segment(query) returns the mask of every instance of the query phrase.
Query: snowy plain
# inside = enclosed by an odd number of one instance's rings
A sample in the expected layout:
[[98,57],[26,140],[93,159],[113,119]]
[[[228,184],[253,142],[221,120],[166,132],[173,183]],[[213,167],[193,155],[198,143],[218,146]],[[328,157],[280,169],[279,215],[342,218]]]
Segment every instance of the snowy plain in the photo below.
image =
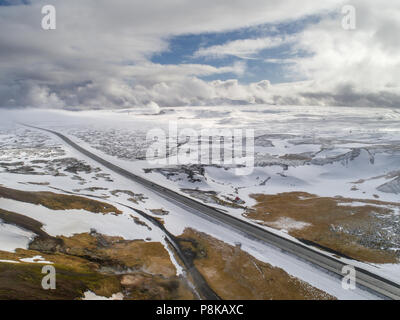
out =
[[[399,194],[379,191],[378,187],[393,180],[400,163],[399,143],[400,139],[400,113],[395,110],[348,108],[324,108],[246,106],[234,107],[166,108],[155,114],[133,112],[129,110],[118,112],[108,110],[77,112],[41,110],[2,111],[0,123],[2,129],[1,142],[4,150],[10,151],[13,147],[4,147],[13,139],[14,135],[28,130],[17,123],[26,123],[61,132],[91,151],[130,171],[180,192],[184,188],[217,191],[219,196],[231,197],[237,195],[250,207],[255,203],[249,195],[255,193],[273,194],[281,192],[300,191],[331,197],[340,196],[362,199],[374,199],[374,195],[385,201],[400,202]],[[283,269],[292,275],[339,298],[348,299],[374,298],[371,294],[362,290],[350,291],[343,290],[339,280],[325,272],[276,249],[259,243],[216,223],[191,214],[141,186],[116,175],[105,168],[100,169],[112,179],[93,179],[93,173],[80,173],[81,180],[72,179],[72,175],[60,176],[34,175],[35,184],[31,184],[32,176],[1,172],[0,183],[11,188],[32,191],[51,191],[84,193],[94,197],[102,197],[119,208],[118,203],[132,206],[154,216],[151,210],[160,208],[169,212],[163,217],[166,228],[175,235],[180,235],[187,226],[209,234],[230,244],[241,243],[242,248],[257,258]],[[236,176],[231,168],[222,168],[215,166],[206,166],[204,175],[194,182],[189,181],[185,175],[177,174],[173,179],[156,171],[145,173],[143,169],[158,168],[142,158],[144,149],[148,146],[145,133],[156,127],[168,131],[168,121],[177,121],[180,128],[191,128],[199,130],[205,127],[255,129],[261,142],[255,148],[256,165],[252,173],[246,176]],[[36,206],[23,204],[16,201],[0,199],[2,208],[8,210],[23,210],[22,205],[34,217],[46,224],[46,231],[55,235],[84,232],[94,226],[106,234],[123,236],[128,239],[150,238],[154,241],[163,242],[162,234],[146,220],[152,230],[132,223],[132,211],[121,216],[98,216],[85,212],[64,212],[59,219],[70,219],[68,226],[51,218],[51,213]],[[62,148],[62,154],[50,155],[51,159],[66,157],[78,158],[94,167],[102,167],[72,149],[50,134],[29,129],[28,137],[40,136],[44,145]],[[400,269],[398,265],[368,266],[384,275],[399,279]],[[125,194],[111,195],[110,190],[131,190],[146,197],[133,205]],[[281,159],[286,154],[299,154],[311,158],[309,162]],[[30,161],[43,159],[43,155],[20,152],[18,158]],[[233,215],[242,218],[240,209],[221,207]],[[25,246],[30,234],[22,236],[15,248]],[[351,190],[354,181],[362,181],[356,190]],[[3,151],[0,158],[6,158],[7,154]],[[88,186],[93,190],[84,191]]]

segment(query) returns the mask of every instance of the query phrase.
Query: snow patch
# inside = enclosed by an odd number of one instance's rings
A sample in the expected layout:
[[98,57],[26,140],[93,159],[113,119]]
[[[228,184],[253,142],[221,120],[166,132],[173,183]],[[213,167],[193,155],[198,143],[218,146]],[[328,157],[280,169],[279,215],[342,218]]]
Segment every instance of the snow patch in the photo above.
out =
[[94,293],[91,291],[86,291],[82,300],[123,300],[124,296],[122,293],[118,293],[114,294],[109,298],[103,296],[99,296]]
[[298,221],[288,217],[282,217],[277,220],[278,221],[271,222],[268,224],[275,228],[287,230],[286,231],[296,230],[300,230],[307,227],[311,226],[311,224],[304,222]]

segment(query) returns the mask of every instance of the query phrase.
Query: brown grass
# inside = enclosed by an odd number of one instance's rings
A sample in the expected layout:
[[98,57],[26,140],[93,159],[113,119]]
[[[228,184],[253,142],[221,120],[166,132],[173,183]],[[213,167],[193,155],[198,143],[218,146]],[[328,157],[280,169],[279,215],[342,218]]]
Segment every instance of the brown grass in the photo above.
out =
[[81,209],[96,213],[101,213],[106,214],[108,213],[121,214],[122,212],[110,204],[74,195],[70,195],[58,194],[50,192],[30,192],[11,189],[0,186],[0,197],[44,206],[50,209],[55,210]]
[[203,274],[208,283],[217,294],[224,299],[266,300],[273,299],[279,300],[284,299],[334,299],[331,296],[319,290],[300,280],[289,275],[283,270],[272,266],[256,259],[238,247],[234,247],[223,242],[215,239],[210,236],[191,229],[186,229],[180,238],[185,244],[185,250],[191,250],[196,257],[194,262],[199,271]]
[[[262,221],[261,223],[274,228],[280,228],[278,222],[283,218],[289,218],[299,222],[304,222],[310,225],[298,230],[288,230],[290,235],[313,242],[319,245],[341,253],[352,258],[367,262],[380,263],[395,263],[397,260],[394,252],[380,250],[373,248],[367,247],[361,243],[360,238],[350,234],[337,232],[332,229],[332,226],[359,227],[370,232],[376,232],[379,224],[379,220],[375,214],[391,214],[390,208],[377,207],[373,205],[396,206],[400,206],[400,204],[384,202],[375,200],[365,200],[351,199],[339,197],[332,198],[326,197],[322,197],[302,192],[292,192],[273,195],[266,195],[260,194],[251,196],[258,202],[253,209],[248,211],[245,216],[251,219]],[[356,206],[350,206],[353,201],[361,202],[366,205]]]
[[26,258],[41,254],[47,260],[53,262],[56,269],[56,290],[43,290],[41,284],[42,279],[45,275],[41,273],[43,264],[23,263],[16,264],[8,263],[0,263],[0,300],[8,299],[12,300],[39,299],[50,300],[57,299],[78,299],[82,297],[84,292],[88,290],[92,291],[99,295],[111,296],[114,293],[121,292],[121,286],[118,278],[112,275],[102,274],[95,270],[95,264],[80,258],[61,254],[48,255],[37,251],[17,249],[16,253],[0,252],[0,259],[4,259],[18,261],[19,258]]
[[[110,237],[96,233],[75,235],[71,237],[50,237],[42,229],[42,223],[23,215],[0,209],[0,219],[32,231],[38,235],[29,245],[30,250],[17,249],[15,253],[0,252],[0,259],[5,260],[18,261],[22,258],[29,258],[39,254],[46,260],[53,262],[57,272],[57,290],[53,292],[43,292],[40,284],[43,276],[40,271],[43,265],[27,263],[0,263],[0,271],[5,272],[0,277],[0,299],[70,299],[81,298],[84,292],[89,290],[98,295],[109,297],[115,293],[123,291],[128,299],[194,299],[193,291],[187,286],[186,280],[177,277],[175,265],[171,262],[169,253],[160,242],[130,241],[117,237]],[[98,213],[122,213],[114,207],[105,203],[77,196],[58,194],[47,192],[26,192],[0,187],[0,197],[36,204],[40,204],[54,210],[77,209],[83,209]],[[121,283],[122,277],[127,275],[142,278],[137,285]]]
[[175,266],[171,263],[169,254],[162,244],[158,242],[146,242],[141,240],[133,241],[128,241],[118,237],[112,237],[101,235],[94,236],[87,234],[82,234],[71,237],[60,237],[64,242],[66,248],[66,252],[71,255],[96,258],[100,260],[113,262],[114,264],[156,275],[161,275],[165,277],[175,276],[176,272]]
[[[28,263],[0,263],[0,299],[78,299],[82,297],[84,292],[89,290],[98,295],[109,297],[115,293],[124,292],[126,299],[193,299],[194,295],[183,279],[176,277],[176,269],[170,260],[168,252],[160,242],[128,241],[118,237],[110,237],[99,234],[79,234],[72,237],[62,237],[64,247],[56,253],[45,253],[40,251],[17,249],[15,253],[5,252],[0,251],[0,259],[17,261],[22,258],[26,258],[40,255],[45,259],[54,263],[57,273],[57,289],[53,291],[44,291],[41,287],[41,281],[44,275],[40,273],[43,265]],[[136,282],[131,280],[136,278]]]

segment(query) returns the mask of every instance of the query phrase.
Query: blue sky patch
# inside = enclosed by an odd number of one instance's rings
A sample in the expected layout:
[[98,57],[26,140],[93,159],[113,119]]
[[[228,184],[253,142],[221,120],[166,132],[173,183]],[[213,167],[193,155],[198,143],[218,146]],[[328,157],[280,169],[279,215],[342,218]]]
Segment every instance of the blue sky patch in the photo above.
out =
[[217,58],[203,57],[193,56],[200,49],[225,44],[232,41],[239,40],[292,35],[302,31],[306,27],[311,24],[317,23],[321,18],[317,16],[311,16],[304,19],[278,24],[268,24],[250,28],[246,28],[229,32],[215,33],[191,34],[169,38],[169,49],[152,57],[152,62],[162,64],[204,64],[211,65],[215,67],[221,67],[233,65],[236,61],[246,64],[246,72],[240,75],[231,73],[223,74],[218,74],[201,78],[208,81],[213,80],[224,80],[236,78],[242,83],[247,83],[268,80],[272,83],[277,83],[302,80],[297,78],[289,78],[286,70],[288,63],[275,63],[274,60],[279,59],[290,59],[302,57],[307,53],[293,51],[292,44],[284,44],[278,47],[270,48],[260,51],[251,59],[247,59],[235,56],[225,56]]

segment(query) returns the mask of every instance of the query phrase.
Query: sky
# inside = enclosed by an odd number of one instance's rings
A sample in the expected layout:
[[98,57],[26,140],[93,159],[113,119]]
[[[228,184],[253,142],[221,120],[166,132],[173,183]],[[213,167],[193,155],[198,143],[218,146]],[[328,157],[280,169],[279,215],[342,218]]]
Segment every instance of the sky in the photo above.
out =
[[[400,0],[323,0],[279,0],[204,0],[200,1],[188,0],[67,0],[0,0],[0,108],[18,108],[22,107],[78,109],[129,108],[137,106],[189,106],[254,104],[382,107],[398,108],[400,103]],[[42,29],[42,6],[51,4],[56,10],[56,30]],[[349,5],[356,10],[355,29],[344,28],[342,22],[348,15],[342,12],[343,7]]]

